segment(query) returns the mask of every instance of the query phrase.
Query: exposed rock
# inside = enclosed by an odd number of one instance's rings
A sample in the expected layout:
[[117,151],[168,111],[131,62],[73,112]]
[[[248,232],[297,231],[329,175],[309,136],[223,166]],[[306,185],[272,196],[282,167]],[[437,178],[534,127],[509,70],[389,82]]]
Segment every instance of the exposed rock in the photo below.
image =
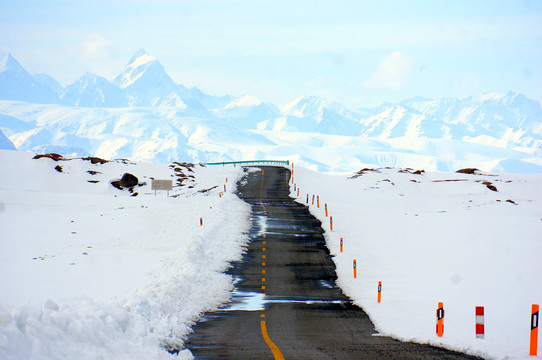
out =
[[456,173],[473,174],[477,175],[481,173],[482,172],[478,169],[474,168],[465,168],[463,169],[457,170]]
[[58,165],[55,167],[55,170],[59,172],[63,172],[62,167]]
[[82,160],[86,160],[91,162],[92,164],[96,164],[98,163],[103,164],[109,162],[106,160],[101,158],[95,157],[83,157]]
[[120,185],[120,181],[116,180],[117,181],[111,181],[111,185],[120,190],[123,190],[122,186]]
[[119,184],[121,187],[130,188],[135,186],[138,185],[139,181],[137,177],[132,174],[128,173],[125,173],[119,182]]
[[45,158],[49,158],[55,161],[64,160],[65,160],[62,155],[55,153],[48,153],[46,154],[38,154],[33,157],[33,159],[39,159],[45,157]]
[[488,189],[489,189],[496,192],[498,191],[496,187],[495,186],[490,184],[491,185],[486,185]]

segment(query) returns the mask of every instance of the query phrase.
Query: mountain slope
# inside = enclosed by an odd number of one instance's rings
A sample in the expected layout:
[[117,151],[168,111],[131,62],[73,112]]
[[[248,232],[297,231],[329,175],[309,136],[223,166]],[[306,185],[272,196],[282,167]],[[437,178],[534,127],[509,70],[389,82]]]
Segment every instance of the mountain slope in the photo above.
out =
[[14,145],[4,134],[0,128],[0,150],[16,150],[15,146]]
[[37,73],[33,75],[34,79],[39,83],[47,87],[51,90],[56,94],[59,95],[63,88],[61,84],[52,77],[44,73]]

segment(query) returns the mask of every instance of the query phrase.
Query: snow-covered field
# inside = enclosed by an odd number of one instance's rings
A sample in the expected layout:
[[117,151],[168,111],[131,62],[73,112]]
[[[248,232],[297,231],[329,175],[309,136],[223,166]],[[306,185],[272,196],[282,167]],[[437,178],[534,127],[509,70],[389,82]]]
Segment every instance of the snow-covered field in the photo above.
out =
[[[531,305],[542,303],[542,235],[542,175],[501,174],[497,176],[450,173],[423,173],[418,175],[393,169],[366,171],[356,178],[319,173],[295,166],[294,181],[300,187],[299,202],[306,203],[306,194],[320,195],[320,209],[315,204],[310,206],[312,213],[322,220],[328,245],[336,263],[340,287],[360,306],[368,312],[379,333],[401,339],[438,345],[488,358],[505,359],[528,359]],[[485,339],[475,339],[475,306],[485,306]],[[437,302],[444,302],[444,336],[438,339],[435,330]],[[382,303],[377,303],[378,281],[382,281]],[[333,232],[325,215],[325,203],[333,220]],[[357,260],[357,279],[353,278],[353,259]],[[490,190],[483,181],[490,182],[498,191]],[[340,252],[340,237],[344,240],[344,251]]]
[[[247,238],[244,234],[248,225],[249,206],[233,195],[234,185],[243,174],[239,167],[194,167],[192,172],[184,167],[175,165],[181,172],[165,164],[109,162],[104,164],[94,164],[86,160],[55,161],[49,158],[33,159],[31,153],[0,150],[0,359],[155,359],[172,357],[162,346],[180,344],[190,325],[202,311],[213,309],[229,299],[233,280],[222,273],[231,261],[240,258]],[[132,173],[148,185],[135,188],[136,196],[112,187],[109,182],[122,176],[124,172]],[[153,194],[150,177],[177,180],[175,173],[184,173],[183,187],[175,187],[168,198],[165,191]],[[56,165],[62,167],[62,173],[55,170]],[[225,185],[227,192],[220,197]],[[198,192],[216,186],[210,191]],[[191,357],[187,351],[180,354]]]

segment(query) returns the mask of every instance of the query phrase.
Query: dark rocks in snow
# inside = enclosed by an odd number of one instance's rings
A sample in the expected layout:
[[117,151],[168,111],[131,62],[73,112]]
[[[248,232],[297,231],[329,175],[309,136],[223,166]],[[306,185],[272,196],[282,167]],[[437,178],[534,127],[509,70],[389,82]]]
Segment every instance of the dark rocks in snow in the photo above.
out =
[[138,185],[139,181],[137,177],[132,174],[128,173],[125,173],[122,177],[119,183],[120,186],[126,188],[130,188],[135,186]]
[[62,155],[55,153],[48,153],[46,154],[38,154],[33,157],[33,159],[48,158],[49,158],[55,161],[64,160],[65,160]]
[[481,173],[482,172],[478,169],[474,168],[465,168],[463,169],[457,170],[456,173],[471,174],[477,175]]
[[104,164],[108,162],[107,160],[101,158],[95,157],[83,157],[82,160],[86,160],[91,162],[93,164]]
[[59,172],[63,172],[62,167],[59,165],[58,164],[55,168],[55,170]]
[[120,185],[120,181],[118,180],[114,181],[111,181],[111,185],[116,188],[120,190],[123,190],[122,186]]

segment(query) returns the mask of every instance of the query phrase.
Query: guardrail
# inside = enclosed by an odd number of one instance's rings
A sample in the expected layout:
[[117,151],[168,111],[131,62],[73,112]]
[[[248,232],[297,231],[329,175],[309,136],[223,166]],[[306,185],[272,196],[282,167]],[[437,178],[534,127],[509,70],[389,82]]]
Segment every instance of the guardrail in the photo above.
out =
[[250,160],[248,161],[235,161],[223,162],[205,163],[201,164],[204,165],[219,165],[238,164],[269,164],[284,165],[288,165],[290,164],[289,160]]

